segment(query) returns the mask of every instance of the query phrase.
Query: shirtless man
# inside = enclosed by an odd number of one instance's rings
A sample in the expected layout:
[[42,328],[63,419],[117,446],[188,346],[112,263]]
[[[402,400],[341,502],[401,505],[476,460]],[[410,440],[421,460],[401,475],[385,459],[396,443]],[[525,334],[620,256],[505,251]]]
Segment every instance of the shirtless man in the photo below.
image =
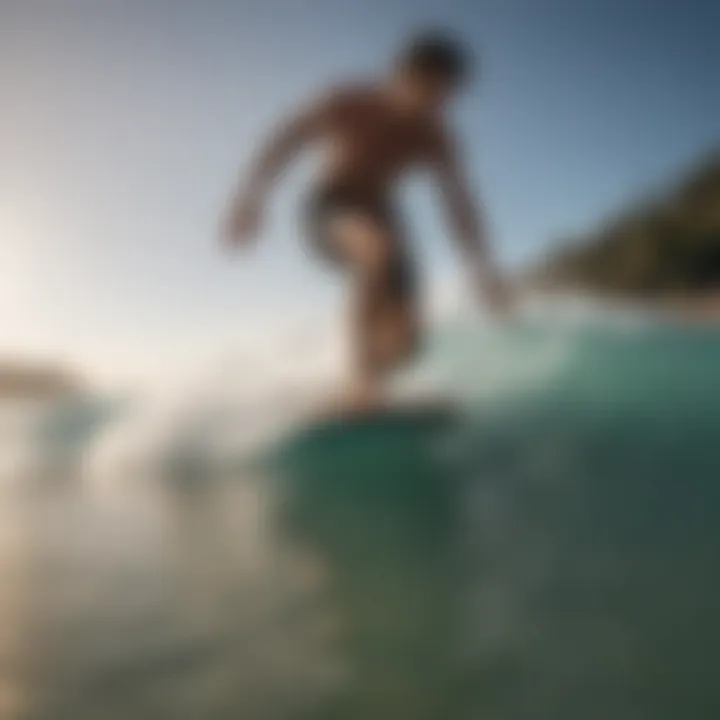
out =
[[268,193],[275,179],[300,150],[313,143],[322,143],[327,152],[307,208],[307,225],[314,245],[324,257],[349,273],[354,286],[353,319],[354,373],[348,399],[351,407],[372,408],[380,399],[383,382],[394,370],[409,362],[418,349],[420,336],[415,272],[390,193],[403,173],[418,166],[433,170],[472,278],[494,310],[503,310],[507,297],[503,283],[491,259],[480,215],[468,190],[461,165],[462,158],[442,116],[447,105],[469,79],[468,61],[462,49],[446,35],[431,33],[413,39],[398,56],[388,77],[372,83],[345,85],[332,90],[284,124],[264,148],[233,203],[226,228],[227,240],[234,245],[247,245],[258,234]]

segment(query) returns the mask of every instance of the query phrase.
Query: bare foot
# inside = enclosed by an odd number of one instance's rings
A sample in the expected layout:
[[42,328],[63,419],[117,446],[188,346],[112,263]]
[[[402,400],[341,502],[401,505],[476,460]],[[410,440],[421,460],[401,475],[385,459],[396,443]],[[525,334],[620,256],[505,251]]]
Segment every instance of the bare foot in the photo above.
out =
[[387,407],[387,403],[381,397],[376,390],[362,387],[355,387],[348,390],[338,397],[334,398],[321,409],[320,416],[326,418],[354,417],[360,415],[369,414],[377,410]]

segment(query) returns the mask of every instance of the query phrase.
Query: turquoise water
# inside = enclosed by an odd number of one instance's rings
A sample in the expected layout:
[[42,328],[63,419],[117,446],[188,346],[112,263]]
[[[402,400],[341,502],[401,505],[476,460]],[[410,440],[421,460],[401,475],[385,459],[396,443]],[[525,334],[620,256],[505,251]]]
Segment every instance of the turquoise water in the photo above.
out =
[[720,375],[720,331],[641,324],[552,326],[537,324],[478,333],[460,325],[443,329],[430,348],[428,365],[436,380],[457,397],[465,413],[458,425],[407,432],[369,432],[312,441],[271,454],[272,463],[239,463],[221,473],[194,472],[106,485],[86,476],[8,485],[0,495],[0,718],[164,718],[320,719],[485,718],[492,720],[701,719],[720,714],[720,641],[718,552],[720,548]]

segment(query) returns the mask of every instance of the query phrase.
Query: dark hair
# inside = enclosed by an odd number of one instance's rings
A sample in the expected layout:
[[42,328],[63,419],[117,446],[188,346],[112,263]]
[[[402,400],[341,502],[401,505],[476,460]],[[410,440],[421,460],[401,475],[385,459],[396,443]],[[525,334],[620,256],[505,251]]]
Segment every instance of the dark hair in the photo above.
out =
[[471,59],[463,46],[447,32],[437,31],[428,31],[412,37],[399,56],[399,64],[401,68],[407,71],[438,77],[456,84],[460,84],[467,81],[471,73]]

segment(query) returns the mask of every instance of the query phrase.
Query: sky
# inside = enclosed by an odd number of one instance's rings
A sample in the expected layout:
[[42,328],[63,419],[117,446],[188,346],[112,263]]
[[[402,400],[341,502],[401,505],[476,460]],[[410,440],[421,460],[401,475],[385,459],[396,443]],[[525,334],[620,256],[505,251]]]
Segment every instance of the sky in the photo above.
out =
[[[231,258],[218,243],[219,216],[239,172],[248,164],[259,141],[282,115],[331,82],[382,72],[403,38],[417,28],[438,25],[456,30],[482,59],[482,77],[455,109],[453,121],[463,138],[469,172],[488,209],[494,243],[505,266],[520,267],[559,239],[583,233],[634,199],[662,187],[720,142],[720,5],[711,0],[196,0],[0,0],[0,355],[64,360],[102,381],[119,382],[204,362],[293,327],[304,327],[342,312],[341,283],[310,260],[296,221],[312,159],[301,162],[275,194],[265,237],[255,253]],[[428,178],[416,178],[403,189],[403,202],[429,287],[448,287],[458,282],[458,265]]]

